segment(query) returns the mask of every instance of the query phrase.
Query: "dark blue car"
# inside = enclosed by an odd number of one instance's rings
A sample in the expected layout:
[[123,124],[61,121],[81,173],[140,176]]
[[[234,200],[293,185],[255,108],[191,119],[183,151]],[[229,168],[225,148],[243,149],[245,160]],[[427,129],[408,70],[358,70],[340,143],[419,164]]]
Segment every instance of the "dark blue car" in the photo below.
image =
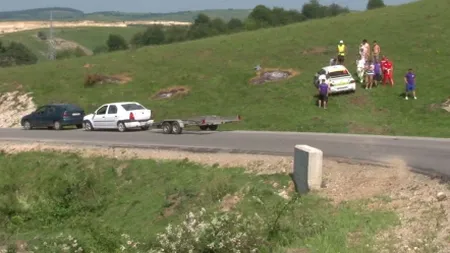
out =
[[79,106],[71,104],[49,104],[38,108],[37,110],[30,114],[25,116],[21,119],[21,124],[24,129],[29,130],[35,128],[52,128],[56,130],[60,130],[66,126],[75,126],[80,129],[83,123],[83,118],[85,114],[84,110],[79,107]]

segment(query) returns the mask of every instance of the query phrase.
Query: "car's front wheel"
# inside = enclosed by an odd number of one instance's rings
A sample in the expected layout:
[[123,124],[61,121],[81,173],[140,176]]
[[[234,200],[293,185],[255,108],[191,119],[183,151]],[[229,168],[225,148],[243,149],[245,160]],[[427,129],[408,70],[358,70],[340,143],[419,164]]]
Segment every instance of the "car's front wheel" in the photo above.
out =
[[91,131],[93,130],[93,126],[92,125],[89,121],[85,121],[84,123],[83,121],[83,127],[85,131]]

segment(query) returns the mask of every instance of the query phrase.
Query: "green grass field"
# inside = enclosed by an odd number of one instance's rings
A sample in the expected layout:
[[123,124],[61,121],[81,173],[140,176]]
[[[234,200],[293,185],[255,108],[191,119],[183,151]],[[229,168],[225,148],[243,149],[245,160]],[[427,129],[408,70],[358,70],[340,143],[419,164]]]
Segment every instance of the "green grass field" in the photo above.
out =
[[[84,47],[92,51],[96,46],[106,45],[106,41],[108,38],[109,34],[118,34],[123,36],[128,42],[133,35],[146,29],[145,27],[137,26],[132,27],[93,27],[71,28],[66,28],[54,29],[54,36],[56,37],[75,42]],[[36,30],[5,34],[0,39],[1,40],[7,43],[12,41],[21,42],[33,51],[38,56],[40,61],[47,61],[48,59],[46,56],[48,49],[47,43],[37,38],[36,36],[39,31],[44,31],[48,36],[49,32],[48,29],[40,29]]]
[[[16,86],[8,85],[16,82],[21,83],[26,91],[33,91],[37,103],[42,104],[57,101],[73,102],[79,104],[89,111],[95,109],[103,103],[119,100],[136,100],[154,110],[159,119],[167,117],[184,117],[209,114],[222,115],[242,114],[242,124],[231,125],[222,129],[238,129],[359,133],[450,137],[450,118],[448,113],[431,105],[444,102],[450,94],[450,87],[447,83],[450,74],[447,70],[449,50],[447,43],[450,33],[447,28],[450,24],[446,10],[450,3],[444,0],[427,0],[405,5],[305,22],[284,27],[260,30],[170,45],[148,47],[137,50],[17,68],[4,69],[0,70],[1,91],[9,90]],[[360,89],[354,94],[331,97],[328,110],[320,110],[315,105],[315,89],[312,84],[312,76],[334,55],[336,43],[341,39],[345,40],[350,52],[347,66],[353,71],[356,67],[354,63],[358,45],[363,38],[379,41],[384,54],[388,55],[394,62],[396,84],[394,88],[383,87],[368,91]],[[270,68],[294,68],[301,74],[283,82],[256,86],[250,85],[247,81],[255,75],[253,68],[258,64]],[[82,67],[87,63],[94,65],[90,73],[112,74],[129,73],[134,80],[125,85],[104,85],[85,89],[83,85],[86,69]],[[403,75],[411,67],[417,71],[417,100],[405,101],[400,95],[404,92]],[[155,100],[151,97],[160,89],[181,85],[188,86],[191,90],[187,96],[170,100]]]
[[[365,245],[374,245],[374,235],[381,230],[397,224],[397,216],[391,212],[366,210],[364,202],[346,202],[334,207],[326,200],[312,194],[293,201],[284,200],[273,186],[275,182],[281,187],[288,185],[290,177],[286,175],[257,176],[246,173],[241,169],[222,169],[214,167],[205,167],[186,161],[121,160],[102,158],[82,158],[74,154],[29,152],[12,155],[0,154],[0,188],[0,246],[19,240],[26,240],[30,248],[39,247],[32,252],[63,252],[50,249],[55,242],[59,248],[64,243],[71,245],[66,237],[70,236],[77,240],[75,248],[82,247],[85,252],[118,252],[120,245],[126,245],[127,239],[121,238],[121,234],[129,234],[134,241],[145,243],[144,249],[155,242],[156,233],[163,232],[168,223],[178,225],[186,214],[205,208],[209,214],[224,207],[220,201],[227,195],[244,195],[234,207],[247,218],[257,212],[264,222],[264,227],[251,237],[270,236],[264,241],[274,244],[273,252],[284,252],[284,248],[310,248],[322,253],[349,252],[374,252]],[[347,235],[358,233],[358,241],[348,242]],[[220,230],[224,232],[233,230],[224,225]],[[139,252],[127,249],[121,252]],[[241,232],[249,232],[245,226]],[[56,238],[60,233],[64,233],[63,237]],[[268,231],[275,232],[269,235]]]

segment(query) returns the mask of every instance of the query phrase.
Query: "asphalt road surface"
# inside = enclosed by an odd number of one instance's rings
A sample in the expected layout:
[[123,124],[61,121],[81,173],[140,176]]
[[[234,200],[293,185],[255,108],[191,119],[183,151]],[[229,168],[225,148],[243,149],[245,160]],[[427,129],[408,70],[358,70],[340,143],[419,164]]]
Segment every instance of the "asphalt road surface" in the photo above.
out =
[[163,134],[157,130],[149,131],[137,131],[121,133],[114,131],[102,131],[86,132],[82,130],[64,130],[60,131],[48,130],[37,130],[7,129],[0,129],[0,140],[21,141],[33,142],[32,141],[120,147],[152,148],[177,149],[204,152],[220,152],[286,155],[293,155],[295,144],[305,144],[321,149],[326,157],[336,157],[372,161],[384,163],[389,162],[393,159],[400,159],[413,168],[420,170],[432,171],[450,176],[450,139],[410,137],[336,134],[312,133],[272,132],[234,131],[220,132],[186,131],[179,135],[169,135]]

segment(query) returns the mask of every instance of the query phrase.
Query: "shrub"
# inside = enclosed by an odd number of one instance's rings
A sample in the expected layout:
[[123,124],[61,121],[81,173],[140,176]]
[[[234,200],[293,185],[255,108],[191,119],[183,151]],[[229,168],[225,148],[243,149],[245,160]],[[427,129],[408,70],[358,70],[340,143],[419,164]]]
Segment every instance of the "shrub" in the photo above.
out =
[[47,40],[47,36],[45,32],[41,31],[40,30],[37,34],[37,37],[42,40]]
[[157,246],[152,249],[149,253],[178,252],[213,252],[220,253],[257,252],[260,247],[266,244],[266,239],[264,235],[264,221],[256,214],[251,217],[244,217],[238,213],[231,212],[229,213],[216,213],[209,214],[203,208],[196,214],[190,212],[185,219],[180,225],[174,226],[170,224],[166,227],[166,232],[157,234]]

